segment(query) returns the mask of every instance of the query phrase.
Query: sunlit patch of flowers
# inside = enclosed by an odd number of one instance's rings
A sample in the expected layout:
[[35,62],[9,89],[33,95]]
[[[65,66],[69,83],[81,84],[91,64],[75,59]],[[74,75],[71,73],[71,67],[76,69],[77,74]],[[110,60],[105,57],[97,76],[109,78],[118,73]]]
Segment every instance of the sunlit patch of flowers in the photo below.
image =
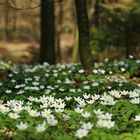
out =
[[135,121],[140,121],[140,114],[138,115],[135,116]]
[[39,133],[44,132],[46,129],[46,124],[44,123],[40,124],[39,123],[36,127],[36,132]]
[[28,123],[26,123],[21,122],[15,126],[20,130],[25,130],[29,127]]
[[107,128],[109,129],[113,127],[114,127],[115,123],[115,121],[112,121],[112,114],[107,113],[103,114],[103,112],[99,110],[94,110],[94,112],[96,115],[98,119],[97,123],[97,127],[103,128]]
[[16,119],[20,117],[17,113],[9,113],[9,117],[12,119]]
[[88,132],[88,130],[86,129],[81,128],[77,130],[75,136],[81,139],[82,138],[86,136],[87,136]]

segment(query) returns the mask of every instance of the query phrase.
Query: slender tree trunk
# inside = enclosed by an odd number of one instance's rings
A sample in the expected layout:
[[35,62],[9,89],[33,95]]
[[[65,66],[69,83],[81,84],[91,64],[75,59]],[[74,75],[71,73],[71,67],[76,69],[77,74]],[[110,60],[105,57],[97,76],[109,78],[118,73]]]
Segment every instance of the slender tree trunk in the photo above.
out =
[[61,47],[60,38],[61,34],[59,30],[56,35],[56,39],[57,49],[57,60],[60,64],[61,62]]
[[125,51],[125,57],[128,58],[129,58],[130,52],[130,34],[129,21],[129,15],[128,17],[128,22],[126,23],[125,36],[125,47],[126,51],[125,49],[126,53]]
[[95,27],[99,27],[99,0],[96,0],[95,3],[95,12],[93,14],[93,18],[95,26]]
[[59,3],[59,9],[58,18],[58,22],[59,28],[58,28],[56,36],[57,40],[57,54],[58,62],[61,62],[61,37],[60,39],[62,31],[63,17],[63,8],[62,1],[59,1],[58,5]]
[[4,20],[5,24],[4,22],[5,26],[5,37],[8,41],[9,39],[9,7],[7,6],[5,6],[5,15]]
[[41,0],[41,40],[40,57],[40,63],[47,62],[50,64],[55,64],[55,27],[54,10],[54,2],[53,2],[49,0]]
[[92,70],[93,64],[93,60],[90,47],[90,43],[89,26],[89,22],[88,17],[86,4],[86,0],[75,0],[77,15],[78,28],[79,32],[79,52],[82,65],[85,70],[90,71]]
[[79,58],[79,42],[78,44],[79,41],[78,30],[76,30],[75,37],[75,44],[73,48],[72,57],[72,62],[74,63],[78,62]]
[[125,50],[126,48],[125,58],[129,58],[130,52],[130,45],[129,38],[130,40],[129,31],[127,29],[126,34],[126,40],[125,38],[126,45]]
[[13,31],[16,32],[17,28],[17,16],[16,12],[13,12],[14,16],[13,14]]
[[14,11],[13,10],[13,14],[12,21],[13,19],[12,23],[13,21],[12,28],[12,38],[15,39],[16,39],[17,35],[17,13]]

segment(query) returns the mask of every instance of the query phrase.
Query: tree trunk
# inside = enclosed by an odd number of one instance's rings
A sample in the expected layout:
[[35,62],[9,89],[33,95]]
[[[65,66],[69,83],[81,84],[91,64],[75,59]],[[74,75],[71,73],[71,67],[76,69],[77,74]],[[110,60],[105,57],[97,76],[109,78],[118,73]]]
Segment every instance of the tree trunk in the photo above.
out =
[[40,57],[40,63],[47,62],[50,64],[55,64],[55,27],[54,10],[54,2],[53,2],[49,0],[41,0],[41,40]]
[[9,7],[7,6],[5,6],[5,15],[4,20],[5,24],[4,22],[5,26],[5,39],[8,40],[9,40],[9,13],[10,15],[9,11]]
[[90,47],[90,43],[89,26],[89,22],[88,17],[86,4],[86,0],[75,0],[77,15],[78,28],[79,32],[79,50],[80,58],[83,68],[88,71],[91,71],[93,66],[93,60]]
[[79,42],[78,44],[79,41],[78,30],[76,30],[75,37],[75,43],[73,48],[72,57],[72,63],[74,63],[78,62],[79,58]]
[[56,35],[56,39],[57,51],[57,62],[61,63],[61,47],[60,44],[61,46],[60,40],[61,32],[59,30]]
[[59,24],[56,36],[57,40],[57,58],[59,63],[61,63],[61,35],[63,28],[62,30],[63,20],[63,8],[62,1],[59,1],[58,5],[59,4],[58,20],[58,26]]
[[96,0],[95,3],[95,11],[93,15],[93,19],[94,21],[95,27],[99,27],[99,0]]
[[128,58],[129,58],[130,52],[130,30],[129,25],[130,27],[129,23],[130,22],[129,19],[129,14],[127,20],[128,22],[126,23],[125,32],[125,47],[126,51],[125,49],[126,53],[125,51],[125,57]]

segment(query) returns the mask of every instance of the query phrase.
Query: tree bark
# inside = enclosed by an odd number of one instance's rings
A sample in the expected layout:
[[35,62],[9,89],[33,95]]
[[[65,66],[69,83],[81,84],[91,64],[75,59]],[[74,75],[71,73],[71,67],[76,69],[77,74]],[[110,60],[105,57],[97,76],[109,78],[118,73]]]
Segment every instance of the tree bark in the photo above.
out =
[[63,7],[62,2],[63,1],[59,0],[59,4],[58,2],[59,6],[58,19],[58,25],[59,25],[56,36],[57,40],[56,43],[57,41],[57,59],[60,64],[61,62],[61,35],[63,28],[62,30],[63,20]]
[[8,6],[5,6],[5,15],[4,20],[5,24],[4,22],[5,26],[5,39],[8,40],[9,40],[9,13],[10,15],[9,10],[10,10]]
[[93,19],[94,21],[95,27],[99,27],[99,2],[101,1],[97,0],[95,2],[95,11],[93,15]]
[[90,43],[89,26],[89,22],[88,17],[86,4],[86,0],[75,0],[77,15],[78,28],[79,34],[79,50],[80,58],[83,68],[88,71],[91,71],[93,66],[93,60],[90,47]]
[[56,59],[55,56],[55,26],[54,9],[54,2],[53,2],[49,0],[41,0],[41,40],[40,44],[41,42],[40,55],[40,63],[47,62],[50,64],[55,64]]

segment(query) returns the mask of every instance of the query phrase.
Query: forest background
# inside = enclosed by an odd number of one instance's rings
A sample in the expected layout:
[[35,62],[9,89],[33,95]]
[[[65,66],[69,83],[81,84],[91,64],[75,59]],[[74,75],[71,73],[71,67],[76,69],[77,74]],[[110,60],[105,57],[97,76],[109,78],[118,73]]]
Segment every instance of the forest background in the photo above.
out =
[[[126,58],[130,55],[134,55],[136,58],[140,58],[140,26],[140,1],[138,0],[87,0],[87,7],[90,25],[90,44],[94,61],[101,61],[106,58],[113,59],[117,59]],[[11,5],[9,6],[4,4],[2,0],[0,2],[0,52],[0,59],[6,60],[10,60],[17,63],[37,63],[39,59],[40,37],[40,10],[39,1],[35,0],[29,3],[28,4],[28,0],[11,0]],[[76,14],[76,10],[74,0],[63,0],[61,1],[56,1],[54,5],[55,7],[55,46],[56,50],[57,62],[63,63],[79,62],[78,49],[78,34]]]

